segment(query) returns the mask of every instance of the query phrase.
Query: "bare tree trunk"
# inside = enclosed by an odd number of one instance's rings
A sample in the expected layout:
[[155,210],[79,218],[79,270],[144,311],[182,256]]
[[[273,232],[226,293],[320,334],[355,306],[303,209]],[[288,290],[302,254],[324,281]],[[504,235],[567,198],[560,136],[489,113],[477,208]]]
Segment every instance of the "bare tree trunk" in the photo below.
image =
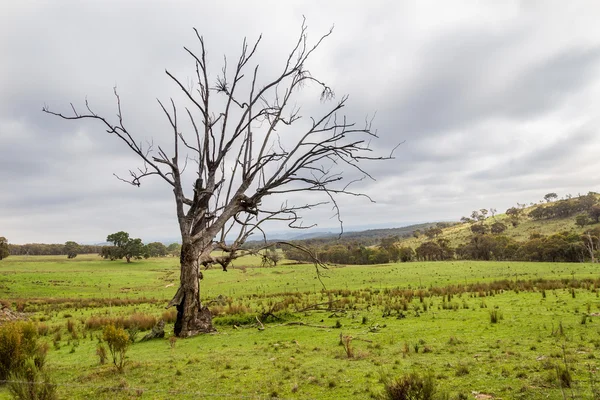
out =
[[184,242],[181,249],[181,256],[180,260],[181,264],[180,286],[174,300],[177,311],[177,317],[174,328],[175,335],[179,337],[188,337],[196,335],[200,333],[207,333],[215,331],[212,322],[212,316],[208,307],[202,307],[200,300],[200,285],[201,273],[199,270],[198,257],[198,253],[192,244],[188,242]]

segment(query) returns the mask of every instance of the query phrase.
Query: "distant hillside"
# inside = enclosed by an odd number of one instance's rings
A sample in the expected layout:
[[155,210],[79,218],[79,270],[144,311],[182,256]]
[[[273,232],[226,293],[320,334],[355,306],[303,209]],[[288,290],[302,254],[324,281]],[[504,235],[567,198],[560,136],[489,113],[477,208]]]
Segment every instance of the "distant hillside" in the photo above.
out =
[[[481,221],[472,220],[441,229],[441,233],[435,236],[435,239],[447,239],[451,248],[468,242],[473,233],[471,227],[475,224],[483,225],[489,233],[493,224],[498,223],[505,224],[506,230],[501,234],[520,242],[528,240],[533,233],[547,236],[561,232],[571,232],[580,234],[592,228],[600,227],[599,223],[595,222],[594,218],[589,217],[589,209],[599,206],[600,195],[591,191],[588,195],[547,202],[542,204],[531,205],[527,207],[518,204],[508,210],[519,210],[518,217],[504,213],[486,217]],[[431,239],[424,234],[425,230],[421,230],[419,237],[404,238],[399,245],[415,248]],[[579,226],[576,221],[578,216],[587,216],[588,224]],[[589,203],[581,205],[581,202]]]
[[[309,245],[323,245],[335,242],[350,242],[365,246],[369,246],[379,244],[381,239],[393,237],[403,238],[404,237],[411,237],[415,231],[423,231],[438,224],[436,221],[431,223],[424,223],[395,228],[384,228],[345,232],[340,237],[339,233],[331,232],[314,232],[285,237],[270,238],[271,241],[282,240],[297,242]],[[251,246],[260,241],[248,241],[246,245]],[[456,222],[443,222],[440,224],[456,224]]]

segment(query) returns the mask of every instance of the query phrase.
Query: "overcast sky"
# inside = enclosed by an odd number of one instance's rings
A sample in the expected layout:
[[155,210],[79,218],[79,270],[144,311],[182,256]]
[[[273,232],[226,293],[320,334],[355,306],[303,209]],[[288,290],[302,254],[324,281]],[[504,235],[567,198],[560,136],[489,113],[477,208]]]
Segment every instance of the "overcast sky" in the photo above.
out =
[[[364,2],[284,1],[236,2],[180,1],[4,1],[0,9],[0,234],[12,243],[81,241],[98,242],[119,229],[146,240],[178,238],[172,191],[160,180],[147,179],[139,189],[118,181],[112,173],[123,175],[141,165],[130,151],[95,123],[61,120],[41,112],[45,104],[55,111],[69,112],[71,102],[81,108],[86,98],[98,113],[112,117],[116,112],[112,88],[117,84],[129,128],[139,140],[160,140],[171,133],[156,102],[178,93],[163,71],[168,69],[183,79],[194,75],[194,67],[182,46],[198,48],[192,26],[205,36],[211,67],[219,68],[224,55],[237,56],[244,36],[255,40],[262,32],[264,39],[257,56],[264,74],[278,70],[298,34],[303,14],[307,19],[309,39],[315,39],[335,24],[334,34],[324,43],[308,67],[312,74],[327,82],[338,95],[349,94],[348,117],[358,122],[377,111],[374,125],[380,134],[377,149],[388,149],[402,140],[393,160],[367,166],[378,181],[355,186],[378,202],[374,205],[359,199],[341,200],[345,226],[393,226],[437,220],[457,220],[474,209],[494,207],[501,213],[513,204],[539,201],[545,193],[574,194],[600,190],[600,31],[598,2],[530,1],[477,2],[375,1]],[[318,222],[321,228],[336,227],[329,206],[307,216],[307,222]]]

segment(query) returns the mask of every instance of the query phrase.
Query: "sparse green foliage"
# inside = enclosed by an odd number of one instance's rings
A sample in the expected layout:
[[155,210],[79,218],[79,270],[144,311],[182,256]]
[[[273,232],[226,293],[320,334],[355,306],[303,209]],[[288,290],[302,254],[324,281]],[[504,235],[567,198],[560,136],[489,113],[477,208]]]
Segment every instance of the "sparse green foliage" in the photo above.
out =
[[122,372],[125,362],[125,355],[131,343],[129,336],[126,331],[121,328],[117,328],[113,325],[107,325],[103,331],[103,339],[106,343],[113,360],[113,363],[119,372]]

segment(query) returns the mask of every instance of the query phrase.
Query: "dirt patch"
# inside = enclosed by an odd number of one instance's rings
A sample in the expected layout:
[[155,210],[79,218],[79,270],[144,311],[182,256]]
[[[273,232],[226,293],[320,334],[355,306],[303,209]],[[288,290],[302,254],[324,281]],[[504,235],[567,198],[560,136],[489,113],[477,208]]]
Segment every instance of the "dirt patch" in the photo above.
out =
[[16,312],[11,310],[10,308],[3,306],[0,309],[0,324],[2,324],[6,322],[10,322],[19,320],[23,320],[27,319],[26,315],[23,313]]

